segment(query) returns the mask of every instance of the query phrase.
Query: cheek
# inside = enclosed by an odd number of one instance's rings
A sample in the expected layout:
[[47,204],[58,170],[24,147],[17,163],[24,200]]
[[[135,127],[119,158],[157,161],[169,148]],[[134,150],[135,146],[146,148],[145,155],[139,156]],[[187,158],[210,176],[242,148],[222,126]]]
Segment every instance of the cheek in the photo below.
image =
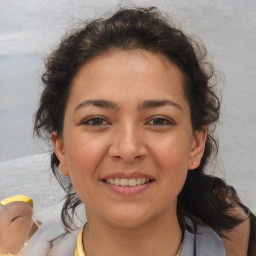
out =
[[182,188],[186,179],[188,168],[190,148],[189,144],[187,139],[184,139],[185,136],[177,136],[173,137],[168,137],[160,143],[156,144],[159,146],[154,147],[154,152],[152,153],[156,156],[154,158],[158,167],[162,170],[158,173],[162,176],[160,177],[168,188],[168,190],[176,190],[179,192]]
[[158,157],[162,163],[163,164],[170,167],[174,166],[179,167],[181,168],[185,166],[187,167],[187,164],[189,159],[191,148],[190,141],[187,137],[187,136],[183,134],[184,135],[178,136],[180,135],[174,136],[166,136],[161,142],[155,143],[154,150],[154,154],[158,155]]
[[77,136],[72,136],[69,140],[65,145],[65,154],[67,162],[67,166],[71,179],[75,181],[76,180],[86,181],[86,177],[97,175],[96,171],[97,167],[102,161],[106,153],[106,143],[100,138],[96,138],[92,136],[82,136],[78,134]]

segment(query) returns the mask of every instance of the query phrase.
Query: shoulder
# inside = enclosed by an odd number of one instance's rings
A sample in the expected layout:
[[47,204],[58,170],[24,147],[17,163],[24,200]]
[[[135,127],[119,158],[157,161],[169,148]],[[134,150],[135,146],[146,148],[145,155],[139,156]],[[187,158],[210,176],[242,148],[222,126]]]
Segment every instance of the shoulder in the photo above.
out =
[[[201,256],[224,256],[226,255],[225,251],[224,246],[221,239],[212,229],[198,225],[197,228],[197,233],[196,235],[192,233],[191,233],[186,230],[184,234],[183,245],[181,253],[181,256],[194,256],[192,255]],[[194,254],[194,250],[196,250],[196,254]]]
[[204,227],[199,225],[198,228],[197,242],[196,240],[198,251],[198,256],[202,256],[204,255],[211,256],[217,255],[219,256],[226,255],[223,243],[221,238],[211,229],[207,227]]

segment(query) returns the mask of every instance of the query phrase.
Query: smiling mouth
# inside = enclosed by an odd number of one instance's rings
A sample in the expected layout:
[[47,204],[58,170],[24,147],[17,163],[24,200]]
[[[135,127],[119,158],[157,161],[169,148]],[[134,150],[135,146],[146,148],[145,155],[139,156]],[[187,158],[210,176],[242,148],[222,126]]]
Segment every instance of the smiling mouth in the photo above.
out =
[[133,178],[129,179],[123,178],[116,178],[114,179],[106,179],[102,181],[105,182],[105,183],[117,186],[130,187],[132,187],[146,184],[154,181],[153,179],[139,178]]

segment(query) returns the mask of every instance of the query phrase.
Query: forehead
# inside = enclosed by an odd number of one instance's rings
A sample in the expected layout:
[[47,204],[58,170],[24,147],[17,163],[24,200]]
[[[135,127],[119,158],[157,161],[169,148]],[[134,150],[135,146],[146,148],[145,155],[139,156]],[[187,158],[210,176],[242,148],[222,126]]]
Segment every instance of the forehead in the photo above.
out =
[[104,98],[108,96],[124,96],[128,100],[130,95],[132,99],[133,97],[138,95],[148,97],[163,98],[170,96],[172,97],[185,98],[184,87],[184,77],[179,67],[172,62],[166,57],[159,53],[150,52],[145,50],[124,51],[124,50],[111,49],[102,55],[94,58],[82,66],[74,77],[71,87],[70,97],[74,96],[78,101],[80,97],[99,98]]

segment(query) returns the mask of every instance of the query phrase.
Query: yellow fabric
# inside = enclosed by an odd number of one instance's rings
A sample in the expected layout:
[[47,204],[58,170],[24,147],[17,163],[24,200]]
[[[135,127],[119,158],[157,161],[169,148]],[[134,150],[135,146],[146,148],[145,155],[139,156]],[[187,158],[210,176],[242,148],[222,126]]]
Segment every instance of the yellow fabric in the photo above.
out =
[[5,199],[0,202],[1,206],[2,204],[3,206],[13,202],[19,202],[17,201],[28,203],[32,208],[33,206],[33,200],[30,198],[26,196],[20,195],[15,195],[17,196],[13,196]]
[[77,239],[74,251],[74,256],[85,256],[85,254],[83,248],[83,244],[82,240],[83,230],[85,228],[82,228],[79,233]]

